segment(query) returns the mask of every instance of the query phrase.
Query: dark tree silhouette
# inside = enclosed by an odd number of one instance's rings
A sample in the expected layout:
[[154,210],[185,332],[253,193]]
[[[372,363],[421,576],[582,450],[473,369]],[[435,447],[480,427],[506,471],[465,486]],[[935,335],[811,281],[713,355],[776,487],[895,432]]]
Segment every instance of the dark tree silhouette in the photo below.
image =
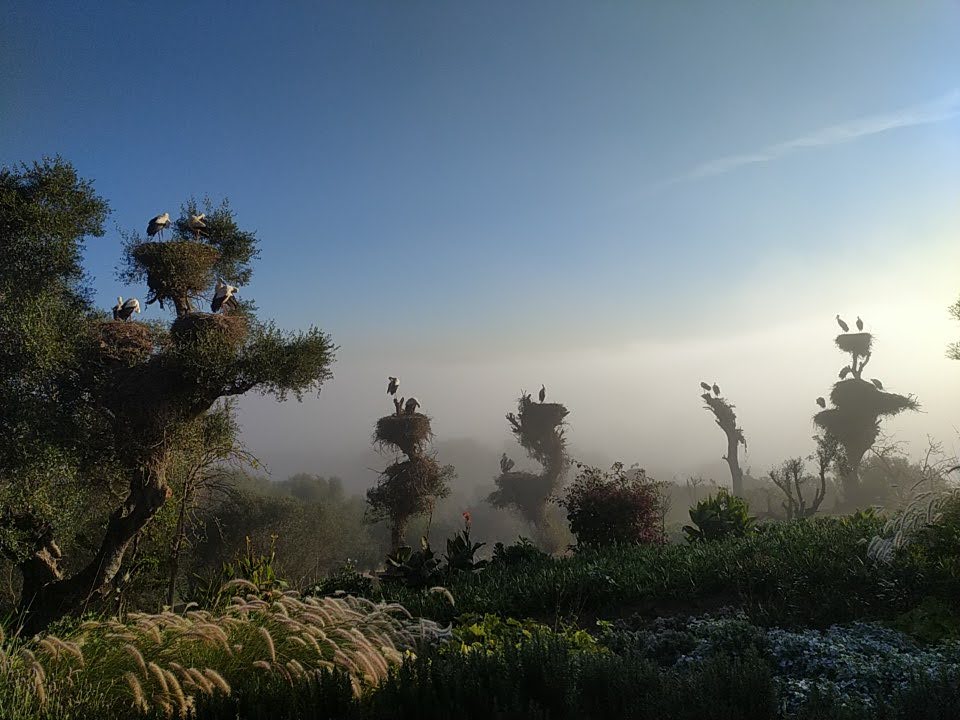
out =
[[713,384],[714,393],[706,392],[700,395],[705,404],[705,409],[712,413],[716,423],[725,434],[727,441],[727,452],[722,457],[727,463],[730,470],[732,482],[732,493],[737,496],[743,497],[743,472],[739,462],[739,445],[743,445],[745,449],[747,445],[742,428],[737,426],[737,418],[734,410],[735,406],[720,395],[718,386]]
[[885,391],[878,379],[865,380],[861,377],[872,356],[873,336],[867,332],[843,332],[834,339],[840,351],[850,354],[850,361],[839,373],[840,380],[833,385],[829,398],[832,405],[814,415],[815,424],[839,442],[843,449],[844,471],[841,477],[844,502],[849,506],[855,506],[860,500],[859,470],[863,457],[880,435],[880,420],[906,411],[919,409],[919,404],[912,395],[902,395]]
[[[3,241],[32,252],[55,248],[60,264],[45,269],[52,307],[70,309],[69,320],[45,328],[43,340],[62,355],[57,369],[34,388],[50,414],[20,425],[21,435],[45,437],[44,422],[62,422],[96,440],[97,463],[76,463],[76,480],[96,481],[98,469],[108,464],[126,487],[124,499],[107,518],[103,536],[91,559],[68,574],[50,525],[27,502],[5,507],[3,512],[21,528],[19,551],[11,553],[22,574],[21,610],[30,633],[108,593],[132,542],[172,494],[168,478],[181,434],[223,397],[241,395],[255,389],[282,398],[318,389],[329,376],[335,349],[328,336],[315,328],[289,335],[258,319],[248,310],[225,316],[194,312],[191,300],[211,291],[216,273],[229,270],[249,278],[249,261],[257,255],[254,235],[238,228],[229,209],[221,205],[203,241],[179,231],[167,242],[144,242],[132,233],[126,242],[127,278],[145,278],[155,299],[171,300],[178,315],[171,326],[105,320],[85,303],[78,260],[83,235],[100,233],[104,205],[67,165],[60,160],[17,173],[3,171]],[[3,288],[4,299],[30,307],[29,289],[15,285]],[[23,354],[18,359],[39,371],[44,365]],[[27,341],[39,326],[23,328]],[[15,480],[10,464],[0,474]],[[32,470],[50,471],[41,461]],[[79,210],[80,223],[72,215]]]
[[404,543],[406,529],[410,520],[415,516],[431,512],[437,500],[449,494],[451,480],[456,476],[452,465],[440,466],[434,454],[426,451],[432,434],[430,420],[424,413],[403,411],[401,402],[394,400],[396,412],[377,420],[374,433],[374,442],[382,449],[391,449],[406,455],[406,460],[398,460],[383,470],[377,484],[367,491],[367,522],[389,521],[391,530],[391,551],[396,552]]
[[540,533],[545,529],[547,502],[559,487],[568,466],[563,424],[569,412],[561,403],[534,402],[529,394],[522,393],[518,401],[518,411],[506,416],[511,431],[531,458],[538,462],[543,468],[540,474],[513,470],[513,461],[508,458],[501,458],[501,474],[495,478],[496,490],[486,498],[496,508],[513,508]]

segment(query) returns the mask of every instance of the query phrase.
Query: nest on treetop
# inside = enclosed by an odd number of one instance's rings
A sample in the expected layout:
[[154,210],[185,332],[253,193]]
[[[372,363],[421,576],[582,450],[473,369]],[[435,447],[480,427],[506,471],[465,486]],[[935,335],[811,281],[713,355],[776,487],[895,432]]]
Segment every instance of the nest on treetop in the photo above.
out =
[[735,429],[736,423],[736,416],[734,412],[734,406],[722,398],[713,396],[708,393],[704,393],[701,397],[715,416],[718,424],[723,428],[731,427]]
[[515,508],[520,511],[524,518],[534,523],[542,513],[544,504],[556,488],[556,475],[549,473],[538,474],[522,471],[511,471],[502,474],[495,479],[497,489],[488,496],[487,501],[496,508]]
[[520,411],[519,421],[525,433],[532,437],[542,437],[552,432],[563,423],[569,412],[565,406],[559,403],[541,403],[529,401],[524,403]]
[[194,312],[177,318],[171,326],[171,335],[175,343],[180,346],[210,343],[225,344],[232,350],[238,349],[246,339],[248,331],[248,325],[247,318],[241,314],[212,314],[200,312]]
[[425,443],[433,436],[429,418],[421,413],[403,413],[385,416],[379,419],[376,424],[374,435],[375,442],[381,446],[392,446],[398,448],[408,456],[416,455]]
[[404,517],[426,511],[435,499],[444,497],[450,492],[447,483],[448,471],[431,456],[417,456],[402,462],[395,463],[384,469],[376,486],[367,491],[368,502],[381,513]]
[[835,342],[838,348],[845,352],[854,354],[860,357],[864,357],[871,352],[873,338],[870,333],[862,332],[856,333],[842,333],[835,338]]
[[206,243],[189,240],[171,240],[173,241],[147,242],[139,243],[130,250],[131,257],[144,269],[148,286],[153,296],[160,300],[175,300],[184,301],[189,297],[203,294],[211,285],[213,269],[221,256],[218,249]]
[[132,366],[145,361],[153,351],[154,344],[150,328],[143,324],[135,322],[115,320],[108,320],[96,324],[94,328],[94,342],[98,358],[110,365]]

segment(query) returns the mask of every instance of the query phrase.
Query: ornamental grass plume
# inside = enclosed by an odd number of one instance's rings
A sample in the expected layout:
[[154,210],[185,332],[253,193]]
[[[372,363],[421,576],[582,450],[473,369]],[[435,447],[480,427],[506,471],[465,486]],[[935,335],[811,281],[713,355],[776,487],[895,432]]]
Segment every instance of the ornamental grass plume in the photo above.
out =
[[[192,609],[180,615],[167,611],[157,614],[132,613],[124,622],[113,619],[83,622],[68,640],[51,635],[27,640],[0,642],[0,714],[15,702],[24,702],[22,688],[31,687],[30,710],[55,715],[83,710],[126,717],[130,711],[185,718],[202,698],[240,693],[264,679],[292,683],[305,681],[331,670],[346,673],[356,692],[381,683],[406,652],[416,649],[424,640],[435,641],[450,632],[429,621],[415,619],[399,605],[387,605],[353,597],[301,597],[296,593],[275,591],[260,595],[235,596],[221,613]],[[233,582],[229,589],[242,591],[251,589],[243,582]]]

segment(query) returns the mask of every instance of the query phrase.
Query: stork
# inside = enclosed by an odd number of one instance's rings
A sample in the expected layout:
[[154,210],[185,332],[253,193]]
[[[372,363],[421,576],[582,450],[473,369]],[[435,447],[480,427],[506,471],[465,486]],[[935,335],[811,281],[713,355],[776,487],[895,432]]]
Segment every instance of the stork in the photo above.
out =
[[399,386],[399,382],[398,378],[392,376],[388,376],[388,380],[387,393],[391,395],[395,395],[397,391]]
[[235,309],[240,306],[235,296],[237,288],[225,283],[218,277],[214,297],[211,303],[211,312],[216,313],[220,311],[221,307],[225,305],[229,309]]
[[206,228],[206,225],[204,221],[205,213],[199,214],[190,214],[187,221],[188,228],[194,232],[196,238],[199,239],[202,230]]
[[839,376],[841,380],[845,379],[847,375],[851,372],[852,372],[852,368],[850,366],[846,366],[840,371]]
[[711,386],[705,382],[701,381],[700,383],[700,387],[704,390],[708,392],[711,390]]
[[134,312],[140,314],[141,310],[139,302],[136,298],[130,298],[124,302],[122,297],[118,295],[117,304],[113,309],[113,319],[116,320],[128,321]]
[[396,415],[401,415],[403,406],[404,398],[398,398],[394,397],[392,400],[395,407]]
[[708,393],[704,393],[700,396],[705,402],[709,402],[710,398],[711,400],[711,395]]
[[883,391],[883,386],[880,380],[875,378],[874,377],[871,381],[875,387],[879,390]]
[[513,468],[515,463],[512,459],[508,458],[507,454],[504,452],[501,457],[500,462],[500,468],[502,474],[508,473]]
[[819,396],[816,400],[816,402],[820,407],[825,409],[826,407],[826,403],[824,398]]
[[540,390],[538,395],[539,399],[539,402],[542,403],[545,401],[546,394],[545,387],[543,384]]
[[836,316],[836,320],[838,324],[841,328],[844,333],[849,332],[849,327],[847,323],[842,320],[838,313]]
[[404,412],[407,414],[412,414],[420,407],[420,403],[414,397],[410,397],[412,398],[407,399],[404,406]]
[[714,394],[718,397],[720,396],[720,389],[719,387],[715,382],[712,387],[712,390]]
[[170,214],[165,212],[152,218],[149,222],[147,228],[147,233],[151,238],[159,233],[162,240],[162,231],[170,225]]
[[856,326],[858,330],[858,331],[862,331],[864,326],[862,319],[858,316],[856,322]]

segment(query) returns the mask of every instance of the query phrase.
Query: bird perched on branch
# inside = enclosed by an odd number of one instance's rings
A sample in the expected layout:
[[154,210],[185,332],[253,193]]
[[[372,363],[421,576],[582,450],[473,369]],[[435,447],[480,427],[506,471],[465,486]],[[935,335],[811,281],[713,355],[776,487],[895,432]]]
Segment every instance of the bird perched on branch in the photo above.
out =
[[214,297],[211,303],[211,312],[216,313],[224,306],[228,309],[236,309],[240,306],[235,296],[237,288],[225,283],[218,277]]
[[500,465],[501,473],[504,474],[510,472],[515,465],[514,461],[507,456],[506,453],[503,453],[500,460]]
[[836,316],[836,320],[838,324],[841,328],[844,333],[849,332],[849,327],[847,323],[842,320],[838,313]]
[[165,212],[165,213],[154,217],[148,222],[147,231],[148,236],[152,237],[160,233],[161,238],[162,240],[162,231],[170,225],[170,214]]
[[122,297],[118,296],[117,300],[117,304],[113,309],[113,319],[116,320],[128,321],[134,312],[140,314],[141,310],[139,302],[136,298],[131,298],[124,302]]
[[862,331],[864,326],[862,319],[858,316],[856,322],[856,326],[858,330],[858,331]]
[[720,396],[720,389],[719,387],[715,382],[712,387],[712,390],[714,394],[718,397]]
[[396,415],[401,415],[403,409],[404,399],[403,397],[399,398],[394,397],[392,400],[395,407]]
[[711,386],[705,382],[701,381],[700,383],[700,387],[704,390],[708,392],[710,392],[711,388]]
[[205,213],[199,214],[190,214],[187,221],[187,225],[190,230],[194,232],[196,238],[199,239],[202,230],[206,229],[206,225],[204,221]]
[[883,390],[883,386],[880,380],[873,378],[871,381],[875,387],[879,390]]
[[817,397],[816,402],[820,407],[825,409],[826,407],[825,399],[822,397]]
[[420,403],[415,398],[411,397],[412,398],[407,399],[404,406],[404,412],[407,414],[412,414],[420,407]]
[[846,366],[840,371],[839,376],[840,380],[845,379],[847,375],[851,372],[852,372],[852,368],[850,366]]
[[545,401],[546,394],[545,387],[543,384],[539,392],[539,402],[542,403]]
[[395,395],[398,389],[399,385],[398,378],[390,376],[388,376],[387,394]]

